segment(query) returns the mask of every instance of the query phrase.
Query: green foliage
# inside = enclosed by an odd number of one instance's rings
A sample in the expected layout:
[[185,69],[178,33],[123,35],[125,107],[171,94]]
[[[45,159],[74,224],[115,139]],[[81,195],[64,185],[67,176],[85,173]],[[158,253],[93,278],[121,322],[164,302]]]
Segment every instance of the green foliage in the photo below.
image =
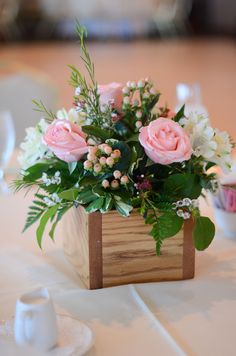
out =
[[128,217],[133,208],[132,206],[120,200],[116,200],[115,203],[115,207],[118,213],[125,217]]
[[[181,230],[183,223],[183,219],[179,217],[173,212],[169,212],[157,217],[156,216],[156,220],[151,214],[148,219],[148,223],[152,223],[152,229],[150,233],[150,234],[154,239],[156,242],[156,249],[157,255],[160,255],[162,242],[165,239],[171,237],[175,235]],[[155,219],[156,223],[153,223]]]
[[200,183],[199,178],[197,175],[191,174],[186,174],[178,173],[180,174],[175,174],[168,177],[165,182],[164,185],[164,190],[171,196],[176,196],[177,198],[188,197],[191,199],[195,199],[199,197],[201,193],[202,187]]
[[36,231],[37,241],[40,248],[42,248],[42,239],[45,229],[47,222],[54,217],[59,207],[59,204],[57,204],[47,209],[45,213],[41,217],[39,225]]
[[193,232],[194,246],[195,244],[196,249],[201,251],[206,249],[209,246],[213,239],[215,234],[215,227],[214,225],[208,217],[198,216],[196,220]]
[[184,115],[185,105],[183,105],[177,113],[173,119],[175,122],[179,122],[182,117],[183,119]]
[[63,191],[58,194],[59,198],[69,201],[75,201],[77,196],[79,192],[79,189],[75,188],[70,188],[70,189]]
[[91,136],[93,136],[100,139],[104,141],[112,137],[112,132],[108,130],[105,130],[95,126],[91,125],[83,125],[82,128],[83,132]]
[[56,116],[52,111],[47,109],[43,103],[44,102],[40,101],[39,102],[35,100],[32,100],[32,101],[35,106],[34,111],[37,111],[44,114],[45,118],[45,120],[49,122],[50,124],[56,117]]

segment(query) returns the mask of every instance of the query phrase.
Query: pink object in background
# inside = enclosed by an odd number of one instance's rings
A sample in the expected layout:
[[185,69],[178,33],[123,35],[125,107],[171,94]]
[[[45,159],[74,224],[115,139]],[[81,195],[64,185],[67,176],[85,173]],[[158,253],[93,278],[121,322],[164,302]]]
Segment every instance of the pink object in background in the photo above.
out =
[[236,190],[235,188],[223,186],[221,189],[222,189],[224,201],[224,210],[228,211],[229,212],[236,212]]

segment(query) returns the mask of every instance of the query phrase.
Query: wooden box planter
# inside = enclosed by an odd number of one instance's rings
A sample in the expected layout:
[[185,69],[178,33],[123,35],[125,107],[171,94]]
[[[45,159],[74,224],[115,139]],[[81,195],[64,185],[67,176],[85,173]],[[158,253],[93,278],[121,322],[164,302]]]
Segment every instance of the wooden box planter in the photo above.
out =
[[186,220],[184,224],[184,228],[174,237],[164,240],[161,251],[161,256],[156,256],[155,247],[155,242],[149,234],[151,227],[150,225],[145,225],[143,218],[134,210],[128,218],[121,217],[115,210],[104,214],[98,212],[87,214],[83,207],[71,208],[65,217],[63,236],[65,254],[77,273],[79,274],[86,287],[90,289],[94,289],[124,284],[189,279],[194,277],[194,269],[195,251],[192,241],[192,220]]

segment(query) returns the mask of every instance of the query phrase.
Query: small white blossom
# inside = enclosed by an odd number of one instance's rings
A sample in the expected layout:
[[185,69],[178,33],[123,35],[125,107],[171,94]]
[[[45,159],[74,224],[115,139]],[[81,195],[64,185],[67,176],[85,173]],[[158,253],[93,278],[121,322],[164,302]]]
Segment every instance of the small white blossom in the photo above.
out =
[[78,86],[75,90],[75,95],[78,96],[79,96],[81,92],[81,88]]
[[232,148],[228,134],[217,129],[214,129],[210,126],[208,118],[203,114],[200,114],[196,112],[191,112],[187,118],[183,118],[179,121],[180,125],[184,127],[185,131],[188,133],[193,150],[193,154],[197,157],[201,156],[205,159],[215,163],[224,169],[230,168],[231,164],[231,160],[230,155]]
[[49,125],[45,120],[46,119],[41,119],[38,124],[34,127],[30,127],[26,129],[26,136],[24,140],[21,144],[20,147],[22,151],[19,156],[18,159],[23,169],[27,169],[29,167],[33,165],[38,161],[52,156],[52,154],[48,148],[43,142],[42,139]]
[[45,203],[46,203],[48,207],[51,207],[61,202],[61,200],[58,195],[57,193],[53,193],[52,195],[48,197],[44,197],[44,199],[43,199]]
[[60,173],[58,170],[53,177],[49,178],[48,175],[44,172],[42,175],[41,179],[43,183],[47,186],[50,186],[52,184],[60,185],[61,181]]
[[63,108],[57,112],[57,118],[60,119],[68,120],[69,121],[77,124],[81,126],[84,125],[89,124],[87,123],[86,114],[83,112],[79,111],[76,109],[72,108],[68,111],[65,111],[67,110]]

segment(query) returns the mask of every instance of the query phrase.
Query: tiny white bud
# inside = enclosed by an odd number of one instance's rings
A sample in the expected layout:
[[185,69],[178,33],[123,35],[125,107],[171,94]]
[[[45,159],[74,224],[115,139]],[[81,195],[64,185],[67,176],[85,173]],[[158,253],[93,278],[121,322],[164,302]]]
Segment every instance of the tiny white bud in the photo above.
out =
[[81,92],[81,88],[78,86],[75,90],[75,95],[78,96],[79,96]]
[[130,91],[128,87],[127,86],[123,87],[122,91],[124,93],[122,94],[129,95]]
[[184,212],[183,215],[183,217],[185,220],[190,218],[190,213],[188,212]]
[[99,161],[101,165],[105,165],[106,163],[106,157],[102,156],[103,157],[100,157]]
[[131,86],[132,89],[135,89],[136,87],[136,83],[135,82],[131,82],[130,86]]
[[110,184],[108,180],[104,179],[102,182],[102,185],[105,189],[109,187]]
[[135,124],[136,128],[138,128],[138,129],[142,127],[142,122],[138,120]]
[[130,98],[126,96],[123,98],[123,104],[127,105],[130,104]]
[[124,185],[128,183],[129,180],[127,176],[122,176],[120,180],[122,185],[123,183]]
[[110,155],[112,151],[112,148],[108,145],[104,147],[104,152],[108,155]]
[[121,176],[121,172],[119,170],[115,170],[113,173],[113,176],[117,179],[119,179]]
[[114,164],[114,159],[112,157],[108,157],[106,160],[106,164],[110,167],[112,167]]
[[148,99],[150,96],[151,95],[147,92],[146,91],[143,95],[144,100],[145,99]]
[[83,165],[84,165],[85,170],[86,169],[90,169],[92,166],[92,162],[88,160],[86,160]]
[[136,118],[141,119],[142,117],[142,111],[140,110],[139,109],[136,113]]
[[101,172],[102,168],[100,164],[98,163],[94,165],[94,172],[98,173]]
[[139,80],[137,84],[138,88],[143,88],[145,84],[143,80]]
[[157,94],[157,91],[153,88],[150,89],[150,94],[155,95]]

